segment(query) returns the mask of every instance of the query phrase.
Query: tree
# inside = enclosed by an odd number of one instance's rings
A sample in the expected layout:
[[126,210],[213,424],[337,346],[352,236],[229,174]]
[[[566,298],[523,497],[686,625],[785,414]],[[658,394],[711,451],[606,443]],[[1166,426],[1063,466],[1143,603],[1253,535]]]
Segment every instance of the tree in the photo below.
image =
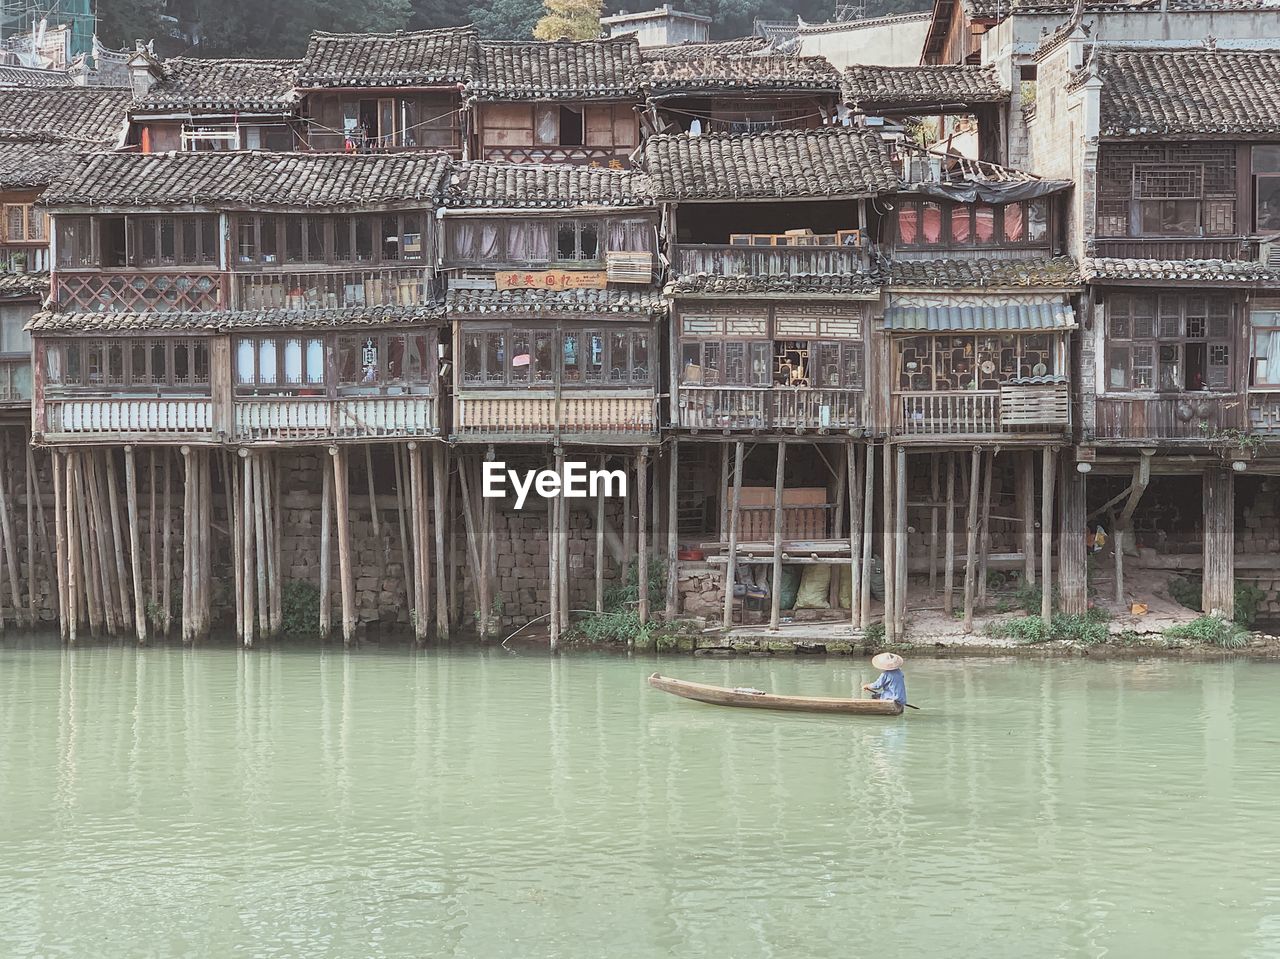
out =
[[495,39],[525,40],[531,37],[540,12],[538,5],[530,0],[481,0],[472,3],[468,11],[468,17],[483,37]]
[[543,0],[547,13],[535,25],[533,35],[536,39],[552,41],[564,38],[575,40],[594,39],[600,35],[600,18],[602,10],[602,0]]
[[163,33],[161,18],[165,11],[165,0],[101,0],[97,9],[99,19],[98,30],[100,38],[105,45],[119,49],[132,49],[135,39],[149,40]]

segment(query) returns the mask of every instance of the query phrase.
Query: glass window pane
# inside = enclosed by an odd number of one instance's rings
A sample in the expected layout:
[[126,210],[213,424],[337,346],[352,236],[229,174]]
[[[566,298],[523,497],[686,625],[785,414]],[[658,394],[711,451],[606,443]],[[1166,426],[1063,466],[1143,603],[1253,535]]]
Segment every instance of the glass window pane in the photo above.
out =
[[[584,334],[584,341],[588,352],[584,360],[585,370],[585,381],[589,383],[602,383],[604,376],[604,361],[605,343],[603,334],[594,331]],[[697,356],[697,345],[693,345],[694,357]],[[697,363],[696,357],[693,363]]]
[[259,218],[260,228],[259,236],[260,242],[261,261],[265,264],[274,264],[279,262],[278,235],[278,221],[275,215],[264,215]]
[[266,338],[258,342],[258,365],[260,382],[267,383],[277,383],[277,351],[275,339]]
[[463,352],[463,384],[474,385],[483,382],[483,374],[484,340],[481,334],[472,332],[464,335],[462,344]]
[[236,383],[241,384],[252,384],[256,382],[255,365],[254,361],[255,357],[254,343],[247,339],[242,339],[237,342],[236,353]]
[[159,241],[160,263],[167,265],[173,265],[176,261],[176,223],[173,217],[160,217],[159,222]]
[[145,341],[137,340],[132,342],[130,350],[130,385],[147,385],[151,382],[148,375],[147,366],[147,345]]
[[1003,229],[1005,241],[1009,243],[1020,243],[1024,241],[1024,219],[1023,208],[1020,203],[1011,203],[1003,206]]
[[976,243],[983,245],[994,243],[995,225],[995,211],[993,207],[985,205],[979,205],[974,208],[975,235]]
[[632,334],[632,344],[631,377],[633,382],[643,384],[650,382],[649,333],[642,331],[638,331]]
[[192,346],[193,354],[192,383],[204,385],[210,383],[209,366],[209,348],[207,343],[202,340],[195,342]]
[[289,384],[301,384],[303,379],[303,359],[302,342],[300,338],[289,337],[284,342],[284,381]]
[[511,335],[511,368],[510,375],[512,383],[527,384],[530,378],[533,359],[530,344],[530,337],[527,331],[513,331]]
[[562,381],[567,384],[576,384],[582,382],[582,369],[580,363],[581,355],[579,334],[574,332],[565,332],[562,337],[563,370]]
[[548,384],[554,382],[555,373],[554,335],[549,331],[534,332],[534,357],[533,382],[540,384]]
[[969,244],[972,238],[971,229],[971,210],[969,206],[961,204],[951,208],[951,228],[952,240],[957,244]]
[[402,384],[405,382],[406,353],[405,334],[390,334],[385,339],[386,348],[385,371],[384,383]]
[[359,346],[360,386],[375,386],[381,382],[383,374],[383,363],[385,359],[379,341],[373,337],[364,337]]
[[1159,347],[1159,389],[1164,390],[1179,390],[1183,388],[1183,380],[1181,364],[1181,347],[1176,344],[1161,343]]
[[911,246],[919,243],[919,220],[917,206],[912,203],[905,203],[899,208],[897,221],[898,225],[898,242],[904,246]]
[[1027,202],[1027,238],[1029,242],[1036,243],[1042,242],[1047,238],[1048,214],[1048,201],[1045,197]]
[[586,260],[593,260],[599,258],[599,225],[591,221],[581,224],[580,239],[580,258]]
[[560,222],[557,228],[557,254],[559,259],[566,260],[577,258],[577,248],[576,243],[577,237],[576,224],[572,221]]
[[1108,364],[1107,389],[1123,389],[1127,387],[1129,352],[1128,348],[1112,346],[1108,351]]
[[324,352],[323,341],[319,339],[311,339],[307,341],[306,362],[306,381],[311,384],[319,384],[324,382]]
[[505,375],[504,370],[506,357],[505,346],[505,338],[503,332],[490,332],[486,336],[485,375],[486,382],[493,383],[504,383]]
[[935,245],[940,243],[942,238],[942,210],[938,203],[927,202],[922,205],[922,242],[927,245]]
[[1132,351],[1132,380],[1131,385],[1133,389],[1147,390],[1152,389],[1154,384],[1154,348],[1149,346],[1133,346]]

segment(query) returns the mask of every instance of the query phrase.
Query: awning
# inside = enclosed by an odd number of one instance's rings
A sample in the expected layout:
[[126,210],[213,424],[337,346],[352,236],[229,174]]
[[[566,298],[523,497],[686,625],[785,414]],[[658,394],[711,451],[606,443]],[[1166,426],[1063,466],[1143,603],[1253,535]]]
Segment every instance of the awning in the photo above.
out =
[[1076,325],[1073,311],[1069,303],[1058,299],[1035,303],[1021,303],[996,305],[892,306],[886,310],[884,318],[885,329],[893,331],[956,332],[1056,331],[1074,329]]

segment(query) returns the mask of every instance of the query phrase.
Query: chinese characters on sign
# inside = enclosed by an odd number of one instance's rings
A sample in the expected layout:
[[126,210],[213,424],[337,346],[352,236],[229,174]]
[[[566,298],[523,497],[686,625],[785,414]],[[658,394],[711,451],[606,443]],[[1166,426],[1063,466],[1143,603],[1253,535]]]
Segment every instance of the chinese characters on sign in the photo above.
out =
[[570,289],[605,289],[607,282],[607,273],[603,271],[577,271],[552,270],[548,271],[500,271],[495,273],[496,288],[500,290],[521,289],[542,289],[556,291]]

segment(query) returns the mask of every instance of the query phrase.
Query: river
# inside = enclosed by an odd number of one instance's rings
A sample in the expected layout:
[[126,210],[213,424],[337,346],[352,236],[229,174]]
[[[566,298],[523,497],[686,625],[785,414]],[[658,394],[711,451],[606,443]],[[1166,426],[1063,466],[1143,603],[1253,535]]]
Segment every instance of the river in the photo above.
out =
[[1186,662],[951,658],[908,662],[909,695],[923,710],[898,718],[833,718],[730,710],[691,703],[648,690],[643,678],[656,667],[685,678],[809,694],[843,694],[875,675],[865,660],[832,657],[725,660],[392,649],[64,647],[11,634],[0,642],[0,956],[135,957],[715,957],[1058,957],[1280,957],[1280,664],[1254,661]]

